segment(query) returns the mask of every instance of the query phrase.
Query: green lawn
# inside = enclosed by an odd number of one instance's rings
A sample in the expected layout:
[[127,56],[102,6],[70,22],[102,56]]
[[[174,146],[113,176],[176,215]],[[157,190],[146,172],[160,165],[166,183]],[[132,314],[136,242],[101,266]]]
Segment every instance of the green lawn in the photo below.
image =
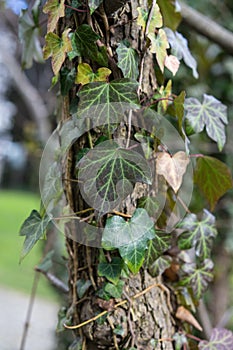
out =
[[[24,259],[20,265],[19,263],[20,253],[24,239],[24,237],[19,236],[19,230],[21,225],[25,219],[30,213],[32,209],[39,209],[40,201],[39,197],[31,193],[14,191],[6,191],[0,190],[0,284],[12,288],[28,293],[30,293],[34,277],[34,266],[37,265],[41,258],[42,254],[42,248],[43,242],[39,242]],[[57,298],[44,276],[41,276],[37,292],[37,295],[51,299]]]

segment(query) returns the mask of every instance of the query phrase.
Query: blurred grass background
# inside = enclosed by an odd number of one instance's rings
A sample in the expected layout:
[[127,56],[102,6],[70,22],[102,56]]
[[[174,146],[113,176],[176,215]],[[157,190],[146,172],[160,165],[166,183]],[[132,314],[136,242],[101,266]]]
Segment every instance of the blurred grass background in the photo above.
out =
[[[29,192],[10,190],[0,190],[0,238],[1,242],[0,249],[0,285],[30,294],[34,278],[34,268],[41,260],[43,248],[43,241],[39,241],[29,254],[25,257],[23,261],[19,264],[20,255],[23,243],[25,238],[18,235],[22,224],[33,208],[38,210],[40,205],[40,200],[39,196]],[[58,298],[43,275],[42,277],[41,275],[38,287],[37,295],[48,299]]]

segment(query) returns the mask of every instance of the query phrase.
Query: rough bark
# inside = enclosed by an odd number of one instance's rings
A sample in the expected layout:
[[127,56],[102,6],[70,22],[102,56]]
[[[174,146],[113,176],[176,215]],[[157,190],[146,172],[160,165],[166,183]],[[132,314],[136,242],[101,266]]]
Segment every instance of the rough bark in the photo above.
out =
[[[151,350],[156,348],[150,343],[151,339],[166,339],[159,342],[156,349],[173,350],[172,342],[165,340],[172,337],[175,331],[170,300],[170,292],[164,285],[161,278],[152,278],[144,268],[140,272],[126,281],[122,298],[128,301],[123,305],[112,310],[104,323],[92,322],[85,326],[78,329],[76,335],[82,337],[83,349],[118,349],[134,346],[139,350]],[[67,238],[66,244],[69,257],[69,266],[70,306],[73,310],[73,324],[78,324],[102,312],[104,307],[95,295],[95,290],[103,285],[103,278],[97,277],[97,268],[99,249],[87,247]],[[153,66],[153,57],[149,54],[144,54],[144,35],[133,19],[137,17],[136,9],[140,1],[132,1],[112,17],[108,18],[110,26],[110,46],[113,56],[109,59],[114,78],[121,74],[116,65],[115,56],[115,51],[119,42],[126,38],[139,53],[141,61],[141,91],[144,96],[150,96],[156,85]],[[65,181],[65,190],[68,203],[75,213],[84,209],[85,205],[77,186]],[[84,138],[75,145],[70,152],[67,161],[65,178],[73,178],[75,153],[79,147],[83,147],[88,141]],[[79,279],[91,280],[92,286],[88,291],[85,298],[79,300],[77,295],[76,284]],[[101,36],[107,37],[103,21],[97,9],[93,22],[94,29],[99,31]],[[124,203],[127,212],[131,211],[134,206],[135,199],[138,195],[137,190]],[[113,331],[117,325],[121,325],[124,331],[122,336],[116,336]],[[69,114],[66,107],[70,101],[66,100],[63,119],[69,118]],[[68,227],[69,235],[75,234],[75,227]],[[147,1],[141,1],[140,3],[147,9]],[[133,298],[142,292],[141,297]]]

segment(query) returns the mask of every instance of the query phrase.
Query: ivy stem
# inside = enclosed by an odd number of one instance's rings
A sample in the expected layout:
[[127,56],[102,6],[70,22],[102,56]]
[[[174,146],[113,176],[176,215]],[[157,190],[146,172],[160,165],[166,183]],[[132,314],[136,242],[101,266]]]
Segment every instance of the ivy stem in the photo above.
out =
[[189,157],[192,158],[202,158],[205,156],[202,154],[190,154]]
[[69,8],[75,11],[82,13],[87,13],[87,10],[83,10],[75,8],[69,5],[65,4],[65,7]]
[[203,340],[191,334],[186,334],[187,337],[191,339],[196,340],[198,342],[202,341]]
[[[70,329],[77,329],[82,327],[94,321],[107,314],[108,314],[109,311],[105,310],[92,318],[85,321],[77,325],[71,326],[66,325],[65,323],[63,324],[65,328]],[[138,298],[147,293],[152,289],[156,287],[158,287],[164,290],[163,286],[160,284],[156,283],[151,285],[142,291],[136,294],[131,298],[135,300]],[[124,305],[128,303],[128,300],[126,299],[114,305],[113,309],[117,309],[120,306]]]

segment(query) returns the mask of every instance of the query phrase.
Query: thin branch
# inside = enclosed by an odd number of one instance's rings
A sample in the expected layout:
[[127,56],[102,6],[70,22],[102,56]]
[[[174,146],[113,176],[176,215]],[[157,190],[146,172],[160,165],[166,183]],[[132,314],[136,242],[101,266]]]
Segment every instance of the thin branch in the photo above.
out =
[[27,312],[23,333],[20,346],[20,350],[24,350],[25,348],[29,328],[30,324],[31,317],[36,295],[38,284],[40,276],[40,273],[36,271],[34,277],[34,279],[32,287],[30,299]]
[[217,44],[227,52],[233,55],[233,33],[225,28],[218,24],[213,20],[204,15],[188,6],[182,2],[180,2],[181,9],[181,13],[183,20],[188,26],[192,27],[195,31],[211,40],[212,41]]

